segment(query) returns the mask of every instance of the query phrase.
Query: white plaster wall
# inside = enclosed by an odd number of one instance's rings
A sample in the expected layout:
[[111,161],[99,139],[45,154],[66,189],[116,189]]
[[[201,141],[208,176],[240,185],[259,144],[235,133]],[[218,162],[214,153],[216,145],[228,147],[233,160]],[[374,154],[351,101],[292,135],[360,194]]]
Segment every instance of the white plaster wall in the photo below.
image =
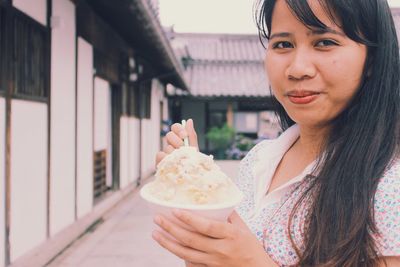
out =
[[5,99],[0,96],[0,266],[2,267],[4,266],[5,252]]
[[11,205],[10,209],[11,213],[10,237],[11,249],[11,262],[20,256],[42,242],[46,239],[47,197],[47,187],[48,135],[47,106],[46,104],[17,100],[13,100],[11,104],[12,106],[11,127],[11,178]]
[[51,183],[50,204],[50,233],[53,235],[70,224],[74,222],[75,216],[75,136],[76,132],[75,125],[75,78],[75,57],[76,53],[75,44],[76,40],[75,25],[75,7],[71,1],[65,0],[53,0],[52,5],[52,12],[53,16],[59,18],[59,25],[52,28],[52,38],[51,47],[52,51],[51,60],[51,114],[50,175]]
[[155,158],[156,154],[160,149],[160,120],[161,122],[160,113],[160,103],[163,99],[162,91],[163,87],[157,80],[153,80],[151,96],[151,119],[144,119],[142,122],[142,175],[142,179],[147,177],[154,172],[155,168]]
[[94,85],[94,150],[97,151],[105,149],[107,150],[107,166],[106,170],[107,174],[106,178],[107,182],[107,185],[111,186],[112,174],[112,164],[111,157],[112,155],[111,144],[111,92],[109,82],[105,80],[95,76]]
[[128,130],[129,136],[128,142],[129,150],[128,164],[129,168],[128,179],[128,183],[134,182],[138,180],[140,173],[139,175],[140,149],[139,145],[140,146],[141,145],[140,140],[140,123],[139,119],[135,118],[129,118]]
[[13,0],[12,3],[14,7],[15,7],[44,25],[47,25],[47,0]]
[[91,211],[93,204],[93,49],[91,45],[82,38],[78,38],[78,60],[77,107],[77,214],[79,218]]
[[123,188],[129,184],[129,167],[130,169],[129,158],[129,118],[126,116],[122,116],[120,119],[120,188]]

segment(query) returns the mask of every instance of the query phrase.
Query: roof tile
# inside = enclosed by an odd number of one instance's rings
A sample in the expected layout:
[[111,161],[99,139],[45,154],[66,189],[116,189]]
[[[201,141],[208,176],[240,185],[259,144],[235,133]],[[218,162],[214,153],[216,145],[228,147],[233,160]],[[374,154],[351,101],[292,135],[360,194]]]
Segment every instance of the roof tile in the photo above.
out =
[[191,59],[185,71],[185,76],[189,82],[190,94],[194,96],[213,97],[211,96],[248,97],[266,97],[270,95],[268,83],[263,65],[264,49],[261,44],[257,35],[243,34],[214,34],[192,33],[176,33],[172,41],[172,44],[179,58]]

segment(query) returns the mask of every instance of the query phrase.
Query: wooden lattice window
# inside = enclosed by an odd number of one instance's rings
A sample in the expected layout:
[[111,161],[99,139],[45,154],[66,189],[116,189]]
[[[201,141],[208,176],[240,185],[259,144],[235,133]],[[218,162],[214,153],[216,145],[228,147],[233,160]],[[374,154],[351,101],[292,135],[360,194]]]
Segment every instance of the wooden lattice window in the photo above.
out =
[[9,51],[11,54],[10,78],[12,79],[14,87],[13,90],[14,95],[26,96],[38,99],[44,99],[48,97],[49,59],[49,29],[15,9],[10,9],[10,15],[7,21],[10,35],[7,39]]
[[94,200],[96,200],[102,197],[108,189],[107,187],[106,180],[107,167],[106,160],[107,159],[106,154],[107,156],[106,150],[100,150],[102,151],[98,151],[94,152],[94,173],[93,194]]

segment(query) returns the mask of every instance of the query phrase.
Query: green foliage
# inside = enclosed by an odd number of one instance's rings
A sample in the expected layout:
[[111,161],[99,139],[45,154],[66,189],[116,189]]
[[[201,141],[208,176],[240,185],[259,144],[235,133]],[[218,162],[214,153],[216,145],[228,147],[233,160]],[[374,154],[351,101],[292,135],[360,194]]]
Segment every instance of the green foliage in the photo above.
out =
[[252,139],[244,136],[245,135],[238,135],[236,140],[235,145],[240,151],[249,151],[254,145],[254,143]]
[[210,142],[215,150],[224,150],[228,148],[232,143],[234,139],[235,133],[234,129],[225,123],[222,127],[213,127],[207,132],[206,137]]

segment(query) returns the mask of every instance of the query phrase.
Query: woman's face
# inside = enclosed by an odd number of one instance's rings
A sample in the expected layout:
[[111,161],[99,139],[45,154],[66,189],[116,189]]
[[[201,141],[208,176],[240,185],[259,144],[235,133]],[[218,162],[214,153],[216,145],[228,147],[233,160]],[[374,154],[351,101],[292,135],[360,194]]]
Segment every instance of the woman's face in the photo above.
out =
[[320,29],[311,29],[302,24],[291,12],[284,0],[277,0],[273,13],[270,38],[266,54],[265,65],[273,92],[277,99],[283,106],[290,117],[298,124],[311,127],[323,127],[343,111],[358,89],[361,80],[363,69],[367,54],[367,50],[365,46],[355,42],[348,38],[338,26],[331,21],[317,1],[309,1],[310,6],[317,17],[329,28],[325,32]]

